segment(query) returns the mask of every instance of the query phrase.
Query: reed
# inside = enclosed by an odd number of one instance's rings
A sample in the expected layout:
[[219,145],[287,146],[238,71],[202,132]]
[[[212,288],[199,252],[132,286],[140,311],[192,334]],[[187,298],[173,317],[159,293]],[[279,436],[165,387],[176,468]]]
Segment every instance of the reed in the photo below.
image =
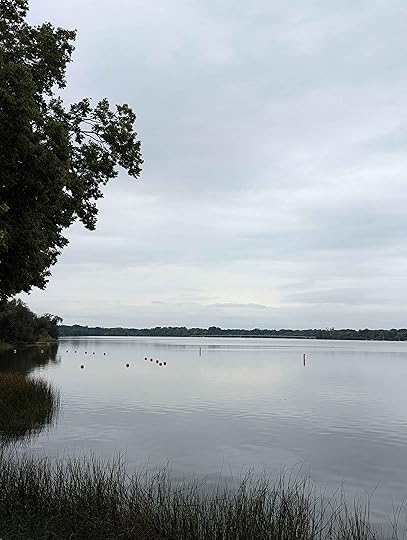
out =
[[13,348],[12,345],[0,339],[0,352],[5,351],[11,350]]
[[0,373],[0,440],[4,442],[31,437],[46,426],[52,425],[60,406],[60,395],[48,382],[41,379],[33,378],[17,373]]
[[214,486],[197,480],[180,483],[172,481],[170,472],[165,468],[157,473],[146,471],[129,475],[123,459],[105,460],[91,456],[52,459],[12,453],[4,450],[0,454],[0,537],[4,540],[52,539],[65,540],[207,540],[372,540],[380,537],[369,525],[368,504],[348,507],[342,496],[327,497],[318,492],[310,480],[287,474],[281,476],[277,481],[248,474],[236,484]]

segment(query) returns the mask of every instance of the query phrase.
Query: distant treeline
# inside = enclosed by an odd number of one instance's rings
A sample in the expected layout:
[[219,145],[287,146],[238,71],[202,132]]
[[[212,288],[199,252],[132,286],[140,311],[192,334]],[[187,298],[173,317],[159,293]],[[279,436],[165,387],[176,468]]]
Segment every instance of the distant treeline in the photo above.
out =
[[261,329],[257,328],[249,330],[245,329],[224,329],[214,326],[207,328],[163,327],[145,328],[139,329],[118,327],[114,328],[92,327],[77,325],[60,325],[59,330],[59,336],[140,336],[173,337],[252,337],[285,338],[322,339],[351,340],[407,341],[407,329],[380,329],[376,330],[372,329],[318,329],[293,330],[289,329]]

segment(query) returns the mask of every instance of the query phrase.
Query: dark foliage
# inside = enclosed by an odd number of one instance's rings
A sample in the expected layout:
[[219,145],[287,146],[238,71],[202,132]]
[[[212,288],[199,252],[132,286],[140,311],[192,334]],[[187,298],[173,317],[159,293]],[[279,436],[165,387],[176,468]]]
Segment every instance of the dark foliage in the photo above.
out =
[[14,300],[7,302],[2,302],[0,310],[0,340],[9,343],[33,343],[37,341],[53,339],[57,338],[58,334],[58,324],[63,321],[60,317],[49,314],[38,316],[29,309],[27,305],[20,300]]
[[181,337],[250,337],[324,339],[349,340],[370,340],[407,341],[407,329],[381,329],[377,330],[371,329],[305,329],[301,330],[283,329],[230,329],[223,329],[213,326],[207,328],[163,327],[145,328],[139,329],[118,327],[114,328],[92,327],[77,325],[60,325],[59,330],[60,336],[158,336]]
[[28,292],[34,287],[44,288],[50,274],[50,268],[68,242],[62,232],[78,219],[89,229],[95,229],[97,214],[96,201],[103,196],[100,188],[118,174],[117,166],[121,166],[133,177],[139,177],[142,162],[139,142],[133,128],[136,116],[128,105],[118,105],[112,110],[106,98],[93,107],[87,98],[66,107],[55,92],[65,87],[65,72],[74,48],[75,31],[55,28],[49,23],[33,27],[26,23],[28,0],[0,0],[0,301],[9,298],[22,291]]

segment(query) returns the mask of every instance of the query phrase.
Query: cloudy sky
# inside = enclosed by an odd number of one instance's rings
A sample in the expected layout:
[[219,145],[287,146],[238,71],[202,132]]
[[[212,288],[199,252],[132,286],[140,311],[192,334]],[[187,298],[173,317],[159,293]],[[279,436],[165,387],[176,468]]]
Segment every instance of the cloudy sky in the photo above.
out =
[[30,22],[50,21],[55,25],[78,30],[76,50],[68,72],[67,101],[89,96],[129,103],[138,114],[136,129],[142,141],[145,162],[141,180],[128,179],[124,173],[107,187],[100,208],[97,231],[91,232],[76,224],[68,233],[70,242],[54,269],[47,289],[24,297],[35,311],[59,313],[67,324],[142,326],[168,325],[250,327],[407,327],[407,44],[406,40],[407,6],[404,0],[254,0],[59,0],[31,0]]

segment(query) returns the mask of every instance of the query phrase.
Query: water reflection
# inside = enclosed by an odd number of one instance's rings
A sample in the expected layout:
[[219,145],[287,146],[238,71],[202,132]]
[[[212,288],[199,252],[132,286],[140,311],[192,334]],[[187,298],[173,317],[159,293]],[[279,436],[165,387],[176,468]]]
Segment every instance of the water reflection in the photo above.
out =
[[[343,483],[350,496],[374,492],[375,518],[384,521],[392,512],[393,500],[396,505],[406,496],[407,475],[405,452],[407,445],[407,394],[404,387],[407,376],[407,343],[355,342],[324,342],[299,340],[168,338],[99,338],[71,339],[60,340],[58,355],[48,361],[38,350],[32,365],[24,360],[20,368],[29,371],[37,364],[39,376],[44,376],[63,389],[64,411],[52,436],[40,434],[32,447],[52,455],[61,452],[91,451],[103,455],[112,455],[119,450],[127,453],[130,467],[147,462],[158,466],[170,461],[175,472],[216,477],[221,469],[226,474],[238,474],[242,466],[262,469],[265,465],[274,475],[283,467],[303,463],[319,483],[335,489]],[[13,371],[17,367],[12,350],[7,357]]]
[[58,355],[58,343],[51,343],[49,344],[41,344],[41,346],[28,346],[17,349],[15,353],[13,349],[0,352],[0,372],[5,373],[19,373],[27,375],[36,369],[52,364],[57,364],[61,361]]

